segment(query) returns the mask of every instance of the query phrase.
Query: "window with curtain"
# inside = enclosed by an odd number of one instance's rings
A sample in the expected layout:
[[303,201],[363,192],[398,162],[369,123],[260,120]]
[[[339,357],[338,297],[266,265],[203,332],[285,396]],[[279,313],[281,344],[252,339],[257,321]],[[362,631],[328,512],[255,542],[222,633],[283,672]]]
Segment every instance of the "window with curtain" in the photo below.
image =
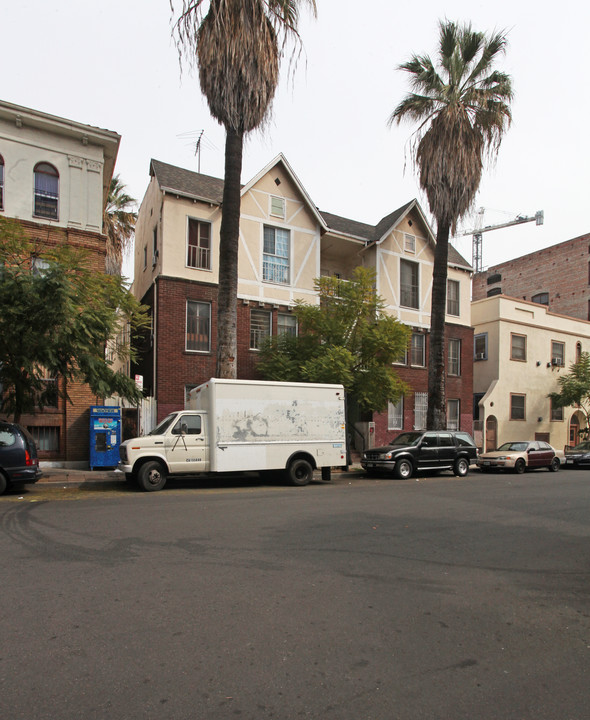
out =
[[40,163],[35,166],[34,173],[34,216],[39,217],[57,220],[58,216],[59,184],[59,175],[55,167],[47,163]]
[[211,227],[209,223],[199,221],[190,217],[188,220],[188,237],[187,260],[187,267],[210,270],[211,268]]
[[209,303],[187,300],[186,311],[186,351],[209,352],[210,348],[211,305]]
[[288,284],[290,275],[289,259],[290,231],[283,229],[264,226],[263,259],[263,280],[269,282],[284,284]]
[[419,270],[418,263],[402,259],[400,262],[400,304],[405,307],[419,309]]

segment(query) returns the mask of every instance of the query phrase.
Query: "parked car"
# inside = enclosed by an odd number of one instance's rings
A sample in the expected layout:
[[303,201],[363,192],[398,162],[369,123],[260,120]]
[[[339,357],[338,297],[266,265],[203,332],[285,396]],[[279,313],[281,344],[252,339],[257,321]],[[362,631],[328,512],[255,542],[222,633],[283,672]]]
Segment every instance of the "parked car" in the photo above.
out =
[[4,493],[7,487],[15,484],[34,483],[42,476],[39,464],[37,449],[33,438],[27,430],[17,424],[0,421],[0,494]]
[[468,473],[470,465],[477,462],[477,449],[473,440],[469,433],[461,431],[413,431],[403,433],[391,441],[389,445],[368,450],[362,454],[361,465],[368,474],[392,473],[398,478],[403,479],[411,477],[416,471],[434,471],[451,470],[458,476],[462,477]]
[[552,471],[558,471],[563,459],[563,452],[556,451],[549,443],[542,441],[513,441],[503,443],[497,450],[479,454],[478,465],[481,469],[490,469],[509,470],[522,474],[525,470],[545,467]]
[[577,466],[590,465],[590,440],[586,440],[571,448],[567,447],[565,449],[565,465],[570,467]]

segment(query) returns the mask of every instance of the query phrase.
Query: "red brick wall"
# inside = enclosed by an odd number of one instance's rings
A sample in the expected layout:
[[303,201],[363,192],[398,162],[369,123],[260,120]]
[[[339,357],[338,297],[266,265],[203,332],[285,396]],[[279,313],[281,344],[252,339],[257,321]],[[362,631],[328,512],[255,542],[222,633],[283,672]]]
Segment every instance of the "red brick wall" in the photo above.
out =
[[[447,399],[460,399],[460,429],[472,433],[473,420],[472,415],[473,393],[473,329],[469,327],[446,324],[445,343],[447,350],[449,339],[457,339],[461,340],[460,376],[446,376],[445,394]],[[404,430],[388,431],[387,412],[375,413],[373,419],[375,423],[375,446],[383,445],[402,432],[414,429],[414,394],[404,397]],[[413,392],[428,392],[428,373],[427,368],[395,365],[395,367],[402,379],[412,388]]]
[[[53,453],[40,451],[39,455],[42,460],[51,460],[80,463],[87,462],[89,458],[89,425],[90,419],[89,406],[101,403],[91,392],[88,386],[78,383],[69,383],[67,388],[72,403],[60,399],[57,408],[47,408],[40,412],[23,415],[20,423],[27,427],[59,427],[60,451]],[[104,273],[106,252],[105,237],[101,234],[72,229],[59,228],[38,223],[21,221],[21,225],[24,229],[27,236],[45,246],[55,246],[64,244],[77,248],[84,248],[88,253],[88,265],[93,271]]]
[[[199,385],[215,375],[216,359],[215,339],[217,332],[217,286],[198,283],[176,278],[159,277],[156,282],[157,309],[155,349],[157,360],[155,396],[157,400],[158,421],[171,412],[184,407],[184,393],[186,385]],[[273,305],[245,304],[239,299],[237,307],[237,374],[240,379],[254,379],[258,377],[256,370],[258,351],[250,349],[250,311],[252,307],[272,311],[273,333],[276,334],[277,313],[288,311],[286,306],[277,308]],[[185,349],[186,315],[186,300],[191,300],[211,303],[211,351],[207,353],[192,352]],[[149,368],[149,360],[143,363],[143,368]],[[143,302],[150,300],[147,295]]]
[[[549,292],[549,309],[553,312],[585,320],[590,319],[589,311],[590,293],[590,234],[586,234],[564,242],[489,268],[486,272],[476,274],[473,278],[472,292],[473,300],[477,300],[487,297],[490,291],[516,298],[530,301],[535,294]],[[501,275],[501,280],[490,282],[494,275]]]

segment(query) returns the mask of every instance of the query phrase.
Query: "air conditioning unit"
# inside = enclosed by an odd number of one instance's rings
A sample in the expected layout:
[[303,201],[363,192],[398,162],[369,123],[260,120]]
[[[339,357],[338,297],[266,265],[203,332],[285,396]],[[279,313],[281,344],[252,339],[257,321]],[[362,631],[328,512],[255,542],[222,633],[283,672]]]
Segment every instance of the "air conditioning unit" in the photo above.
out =
[[554,366],[562,366],[563,364],[562,359],[560,358],[552,358],[551,364]]
[[486,359],[486,354],[483,352],[479,352],[481,353],[476,353],[475,358],[477,360],[482,360]]

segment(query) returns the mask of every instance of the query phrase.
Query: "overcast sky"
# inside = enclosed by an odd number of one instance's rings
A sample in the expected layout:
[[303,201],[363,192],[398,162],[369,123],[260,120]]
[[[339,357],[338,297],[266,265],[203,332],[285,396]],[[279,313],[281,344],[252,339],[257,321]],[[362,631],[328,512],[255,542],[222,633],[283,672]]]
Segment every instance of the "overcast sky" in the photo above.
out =
[[[264,132],[251,134],[245,146],[242,181],[246,182],[282,151],[318,208],[372,224],[416,196],[428,214],[428,205],[419,188],[407,147],[413,129],[408,125],[387,128],[387,117],[408,90],[406,75],[395,68],[413,53],[436,54],[439,18],[471,22],[476,30],[508,30],[509,47],[500,67],[512,76],[515,93],[513,123],[502,144],[496,165],[486,171],[474,208],[485,207],[484,225],[500,223],[543,209],[546,223],[538,228],[534,222],[483,234],[484,267],[590,232],[588,200],[590,94],[588,89],[590,5],[566,0],[553,7],[520,0],[457,0],[398,3],[387,0],[319,0],[317,21],[304,14],[300,29],[305,48],[292,83],[284,75],[274,104],[272,120]],[[211,118],[194,73],[181,72],[171,34],[169,0],[18,0],[0,0],[3,66],[1,95],[3,100],[118,132],[122,137],[116,170],[139,202],[147,189],[150,157],[196,171],[195,141],[203,130],[200,172],[223,177],[224,130]],[[471,262],[471,236],[455,241],[456,248]],[[465,221],[464,229],[472,228],[476,218]]]

